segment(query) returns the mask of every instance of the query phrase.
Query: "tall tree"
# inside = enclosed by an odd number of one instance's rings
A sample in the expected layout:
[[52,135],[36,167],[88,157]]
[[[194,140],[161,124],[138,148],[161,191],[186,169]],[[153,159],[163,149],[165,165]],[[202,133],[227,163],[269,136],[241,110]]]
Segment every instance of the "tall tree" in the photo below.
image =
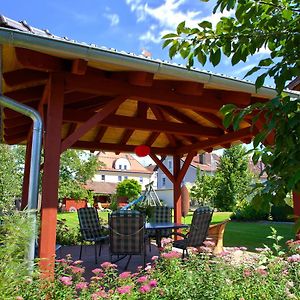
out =
[[[224,122],[225,126],[234,125],[234,129],[238,129],[240,122],[246,115],[254,114],[253,123],[255,123],[261,114],[265,119],[264,129],[254,138],[254,152],[253,159],[255,163],[259,158],[263,161],[268,179],[262,191],[262,197],[255,198],[262,204],[269,202],[276,204],[282,202],[286,194],[291,191],[300,192],[300,99],[292,99],[283,92],[286,83],[296,76],[300,76],[300,2],[296,0],[218,0],[212,12],[228,10],[232,12],[232,17],[222,17],[215,27],[208,21],[203,21],[195,28],[186,27],[185,21],[179,24],[175,33],[171,33],[164,36],[165,41],[163,47],[169,46],[169,54],[171,58],[178,53],[186,60],[189,67],[193,65],[196,58],[203,66],[208,60],[215,66],[220,63],[222,54],[231,58],[232,66],[243,60],[245,63],[248,57],[258,52],[264,47],[269,50],[269,55],[247,73],[246,76],[259,72],[255,85],[258,90],[264,84],[265,78],[269,76],[274,79],[278,96],[269,102],[254,104],[242,110],[233,105],[223,106]],[[271,146],[266,142],[268,137],[274,134],[274,142]]]
[[9,210],[14,204],[14,200],[16,197],[20,197],[21,193],[22,185],[22,169],[20,165],[20,161],[24,163],[24,160],[20,160],[17,155],[19,150],[14,147],[2,144],[0,144],[0,210]]
[[205,205],[214,206],[214,201],[216,190],[216,186],[215,177],[203,173],[202,174],[200,169],[197,169],[196,179],[194,184],[191,189],[190,194],[192,199],[194,199],[201,205]]
[[215,176],[216,191],[215,196],[214,202],[216,207],[224,211],[234,211],[237,204],[243,200],[249,198],[252,188],[253,179],[254,177],[248,167],[249,158],[246,154],[245,148],[241,145],[237,145],[225,150],[223,154],[220,159]]
[[59,198],[89,199],[90,195],[88,191],[84,188],[84,184],[93,177],[101,164],[98,160],[97,156],[83,151],[73,150],[66,150],[61,156],[60,162],[59,179]]

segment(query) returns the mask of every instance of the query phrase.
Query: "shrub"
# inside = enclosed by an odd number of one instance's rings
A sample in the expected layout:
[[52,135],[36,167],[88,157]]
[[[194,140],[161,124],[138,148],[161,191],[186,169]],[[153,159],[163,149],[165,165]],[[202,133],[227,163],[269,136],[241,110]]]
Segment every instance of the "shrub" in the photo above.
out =
[[263,220],[267,220],[269,216],[269,212],[267,211],[263,211],[262,209],[258,210],[254,207],[251,201],[243,200],[238,204],[236,209],[231,217],[231,219],[241,220],[248,221]]
[[132,200],[138,197],[140,194],[142,190],[142,188],[138,181],[137,181],[134,179],[126,179],[117,184],[116,192],[118,197],[128,197],[129,200]]
[[293,208],[290,206],[286,204],[282,204],[284,205],[272,205],[271,210],[271,214],[273,221],[290,221],[292,220],[291,217],[293,214]]
[[57,220],[56,235],[56,240],[58,244],[65,245],[76,245],[80,244],[81,239],[80,238],[80,234],[79,229],[78,227],[74,228],[71,229],[66,223],[66,219],[60,219],[62,220]]

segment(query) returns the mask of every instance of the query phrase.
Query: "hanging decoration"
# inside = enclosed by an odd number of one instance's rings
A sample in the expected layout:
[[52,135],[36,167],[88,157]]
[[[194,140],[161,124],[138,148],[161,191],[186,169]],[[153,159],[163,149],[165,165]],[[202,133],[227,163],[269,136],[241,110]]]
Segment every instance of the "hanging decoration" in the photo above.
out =
[[144,157],[150,154],[150,147],[146,145],[138,145],[140,146],[135,147],[134,151],[136,155],[140,157]]

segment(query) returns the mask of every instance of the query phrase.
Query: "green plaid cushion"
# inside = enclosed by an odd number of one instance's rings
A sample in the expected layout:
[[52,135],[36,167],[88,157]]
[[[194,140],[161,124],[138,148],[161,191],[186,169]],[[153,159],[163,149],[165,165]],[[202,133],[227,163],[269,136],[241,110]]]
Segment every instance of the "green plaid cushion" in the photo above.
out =
[[97,209],[93,207],[89,207],[85,208],[81,208],[77,210],[78,215],[80,230],[81,231],[83,240],[92,241],[96,241],[100,240],[104,237],[101,233],[101,227],[98,214]]
[[144,229],[145,219],[144,214],[137,211],[129,210],[120,210],[113,213],[109,215],[110,246],[110,251],[111,255],[123,254],[126,255],[142,254],[144,249]]
[[173,244],[174,246],[179,248],[184,249],[187,247],[197,247],[202,245],[205,240],[207,236],[210,222],[212,217],[213,211],[213,210],[208,207],[199,207],[199,208],[195,210],[193,215],[192,222],[190,227],[190,231],[186,239],[177,241],[176,240]]
[[[153,216],[153,218],[151,218],[151,221],[155,223],[168,222],[172,222],[172,212],[170,207],[164,206],[155,206]],[[163,237],[167,237],[171,235],[172,233],[172,229],[165,229],[161,230],[161,236]],[[151,237],[155,237],[156,235],[155,230],[147,230],[147,234]]]

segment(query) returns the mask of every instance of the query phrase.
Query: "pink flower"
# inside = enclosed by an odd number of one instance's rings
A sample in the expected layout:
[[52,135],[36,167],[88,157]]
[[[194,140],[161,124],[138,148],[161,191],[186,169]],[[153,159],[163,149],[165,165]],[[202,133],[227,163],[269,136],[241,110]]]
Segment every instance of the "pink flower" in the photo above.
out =
[[117,288],[117,291],[121,294],[129,294],[131,292],[132,286],[128,285],[124,286],[122,286]]
[[121,279],[125,279],[131,277],[131,272],[124,272],[120,274],[119,277]]
[[76,289],[80,290],[85,289],[88,287],[88,283],[86,282],[80,282],[76,284]]
[[83,263],[83,261],[81,260],[76,260],[78,261],[74,261],[73,264],[74,265],[78,265]]
[[112,262],[103,262],[101,265],[101,267],[104,269],[115,268],[118,266],[115,264],[110,263]]
[[140,287],[139,290],[141,293],[146,293],[150,291],[151,289],[149,285],[144,285]]
[[107,293],[103,290],[99,290],[101,291],[96,292],[91,295],[92,296],[92,300],[96,300],[104,298],[108,298],[109,297]]
[[247,249],[247,247],[240,247],[238,248],[242,251],[246,251]]
[[159,257],[158,256],[154,256],[150,259],[153,261],[159,260],[158,259]]
[[149,286],[152,287],[152,288],[157,286],[157,280],[150,280],[149,282]]
[[298,262],[300,262],[300,254],[295,254],[287,258],[287,261],[291,263]]
[[137,281],[139,283],[143,283],[147,281],[148,280],[148,276],[142,276],[138,278]]
[[260,267],[256,269],[256,272],[263,276],[267,276],[268,274],[268,272],[262,267]]
[[63,283],[63,284],[68,286],[71,285],[72,285],[72,278],[67,276],[63,276],[58,279]]
[[162,246],[165,247],[167,245],[172,243],[174,241],[170,238],[163,238],[161,242]]
[[244,269],[243,272],[244,277],[248,277],[251,276],[252,273],[251,272],[249,269]]
[[204,246],[200,246],[199,249],[200,252],[207,253],[211,253],[213,251],[212,248]]
[[103,270],[99,268],[96,268],[92,270],[93,273],[97,275],[103,273]]
[[270,250],[268,247],[264,247],[266,248],[256,248],[254,249],[258,252],[266,252]]
[[215,242],[208,240],[206,240],[203,242],[204,246],[208,247],[212,247],[211,248],[215,246]]
[[84,273],[84,268],[79,267],[75,266],[69,266],[69,268],[73,274],[80,274]]
[[21,296],[17,296],[16,299],[17,300],[23,300],[25,299]]
[[180,253],[176,251],[170,251],[172,252],[162,253],[161,256],[162,257],[166,259],[175,259],[181,257],[181,253]]

